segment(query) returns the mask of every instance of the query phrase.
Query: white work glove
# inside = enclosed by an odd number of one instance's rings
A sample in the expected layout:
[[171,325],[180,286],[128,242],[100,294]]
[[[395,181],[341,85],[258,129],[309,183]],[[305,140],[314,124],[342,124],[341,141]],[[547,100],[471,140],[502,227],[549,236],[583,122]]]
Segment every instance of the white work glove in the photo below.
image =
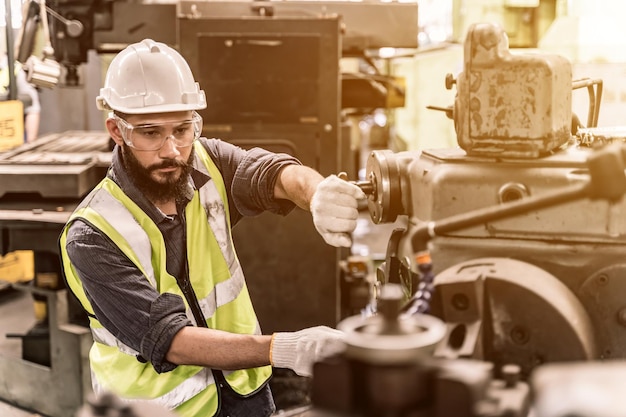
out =
[[310,208],[316,229],[328,244],[337,247],[350,247],[352,243],[351,233],[356,229],[358,214],[358,199],[366,198],[365,194],[357,185],[341,179],[334,175],[330,175],[319,183],[311,200]]
[[318,326],[305,329],[295,332],[279,332],[272,335],[270,351],[270,361],[273,366],[279,368],[287,368],[292,370],[301,376],[312,376],[313,364],[324,358],[338,353],[344,350],[345,346],[343,341],[345,336],[343,332],[326,326]]

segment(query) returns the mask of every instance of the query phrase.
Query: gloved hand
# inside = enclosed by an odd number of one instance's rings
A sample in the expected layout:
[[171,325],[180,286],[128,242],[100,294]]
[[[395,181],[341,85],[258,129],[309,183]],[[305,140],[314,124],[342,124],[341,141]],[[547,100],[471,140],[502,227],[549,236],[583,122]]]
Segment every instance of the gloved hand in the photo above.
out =
[[328,244],[337,247],[341,246],[350,247],[352,243],[351,234],[356,227],[358,215],[358,200],[366,197],[365,193],[356,185],[341,179],[334,175],[330,175],[319,183],[311,200],[310,208],[316,229]]
[[341,352],[345,348],[343,332],[326,326],[319,326],[305,329],[295,332],[279,332],[273,334],[270,349],[270,362],[274,367],[291,369],[301,376],[312,376],[313,364],[328,356]]

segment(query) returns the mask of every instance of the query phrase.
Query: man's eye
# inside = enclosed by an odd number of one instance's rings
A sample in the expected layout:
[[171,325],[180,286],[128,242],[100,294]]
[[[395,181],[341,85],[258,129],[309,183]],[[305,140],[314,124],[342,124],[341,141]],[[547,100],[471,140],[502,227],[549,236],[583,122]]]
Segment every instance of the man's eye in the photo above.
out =
[[191,126],[189,125],[184,125],[176,128],[174,132],[175,135],[181,135],[187,133],[191,128]]
[[137,132],[140,134],[145,137],[150,138],[156,138],[161,136],[160,131],[156,129],[141,129]]

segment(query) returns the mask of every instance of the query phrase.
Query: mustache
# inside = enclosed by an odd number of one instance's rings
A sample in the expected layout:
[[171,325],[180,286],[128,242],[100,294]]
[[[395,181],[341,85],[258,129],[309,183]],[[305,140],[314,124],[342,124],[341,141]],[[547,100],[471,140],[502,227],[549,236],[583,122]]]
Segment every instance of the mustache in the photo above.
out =
[[151,165],[147,168],[149,172],[150,171],[166,168],[176,167],[185,168],[189,166],[187,162],[176,160],[165,160],[161,162],[156,164]]

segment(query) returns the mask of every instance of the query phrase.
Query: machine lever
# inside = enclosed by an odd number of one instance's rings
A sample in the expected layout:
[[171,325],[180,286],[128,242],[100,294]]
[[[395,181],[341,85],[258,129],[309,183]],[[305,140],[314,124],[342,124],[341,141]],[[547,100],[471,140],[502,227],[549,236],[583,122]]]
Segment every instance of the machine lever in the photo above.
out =
[[372,181],[350,181],[346,172],[340,172],[337,176],[341,179],[349,182],[356,185],[368,196],[373,195],[375,192],[375,187]]
[[432,110],[441,111],[445,113],[446,117],[450,118],[448,119],[454,119],[453,106],[444,107],[429,105],[425,108]]
[[582,184],[578,184],[555,192],[514,201],[501,205],[479,209],[462,214],[435,221],[427,222],[421,225],[412,236],[411,241],[413,252],[417,254],[426,250],[428,242],[433,238],[440,235],[483,224],[489,222],[527,213],[531,211],[549,207],[585,198],[615,201],[622,197],[626,191],[626,175],[624,171],[624,150],[621,145],[617,145],[596,151],[588,158],[587,163],[591,180]]

